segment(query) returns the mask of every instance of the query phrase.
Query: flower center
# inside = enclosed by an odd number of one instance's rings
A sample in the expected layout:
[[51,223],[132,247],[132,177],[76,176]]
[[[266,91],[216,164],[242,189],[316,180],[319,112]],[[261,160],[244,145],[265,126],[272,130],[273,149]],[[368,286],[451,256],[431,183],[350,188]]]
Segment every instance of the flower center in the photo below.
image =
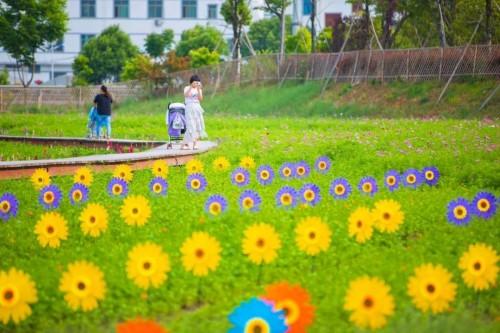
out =
[[395,185],[396,181],[395,177],[394,176],[391,176],[387,177],[387,183],[392,186]]
[[311,190],[306,190],[304,194],[304,198],[308,201],[312,201],[314,199],[315,195],[313,191]]
[[490,204],[488,200],[484,199],[480,199],[477,205],[479,210],[483,212],[485,212],[489,210],[490,208]]
[[80,191],[75,191],[73,195],[73,198],[78,201],[81,199],[82,195]]
[[261,238],[259,238],[256,243],[257,247],[261,248],[264,247],[265,243],[265,240]]
[[38,178],[38,182],[40,183],[44,180],[42,178]]
[[249,208],[253,207],[254,203],[252,199],[247,197],[243,201],[243,205],[245,208]]
[[146,261],[146,262],[143,263],[143,267],[145,270],[149,270],[151,267],[151,263]]
[[309,239],[314,240],[316,237],[316,233],[314,232],[310,232],[308,235]]
[[371,183],[364,183],[362,189],[363,187],[363,191],[366,192],[371,192],[372,188],[372,187]]
[[193,189],[199,189],[200,187],[200,181],[196,179],[192,181],[191,184]]
[[54,233],[55,230],[53,226],[47,226],[46,230],[48,234],[50,234]]
[[217,202],[215,202],[210,205],[210,212],[215,215],[219,214],[221,211],[221,205]]
[[239,173],[238,173],[235,178],[238,183],[239,183],[243,182],[245,177],[244,176],[243,174]]
[[426,287],[427,292],[431,294],[433,294],[434,293],[436,288],[435,287],[433,284],[428,284]]
[[286,193],[284,194],[283,194],[281,198],[281,202],[285,205],[290,205],[292,200],[291,195],[287,193]]
[[9,212],[10,208],[10,205],[8,201],[2,201],[1,205],[0,206],[0,210],[4,213],[5,213]]
[[120,194],[122,192],[122,188],[121,185],[117,184],[116,183],[113,187],[113,193],[116,194]]
[[155,184],[154,187],[154,191],[157,193],[161,191],[161,185],[159,184]]
[[271,333],[270,328],[267,322],[264,320],[260,318],[252,318],[246,323],[245,328],[243,332],[246,333]]
[[96,218],[93,216],[92,215],[89,219],[89,221],[92,225],[93,224],[96,222]]
[[475,262],[473,266],[474,270],[479,271],[481,268],[481,263],[479,262]]
[[8,289],[6,290],[5,291],[3,296],[4,300],[6,300],[8,302],[12,301],[14,298],[14,294],[13,290],[9,289]]
[[52,193],[53,192],[46,192],[44,196],[44,201],[47,203],[52,203],[54,199],[54,197]]
[[288,177],[289,175],[290,177],[291,172],[292,171],[288,168],[286,168],[283,170],[283,174]]
[[365,297],[365,298],[363,302],[363,306],[368,309],[372,308],[374,304],[374,303],[373,299],[369,296]]
[[81,181],[85,180],[85,176],[84,175],[80,175],[80,179]]
[[297,169],[297,173],[300,175],[304,175],[305,171],[305,168],[304,167],[300,167]]
[[133,214],[135,215],[139,213],[139,212],[138,208],[133,208],[132,211]]
[[300,308],[296,302],[290,299],[286,299],[283,301],[279,302],[274,306],[278,310],[282,310],[284,314],[285,318],[285,323],[289,326],[293,324],[299,319],[300,315]]
[[409,184],[411,184],[415,183],[416,179],[417,178],[413,175],[409,175],[408,177],[407,175],[407,180]]
[[335,188],[335,193],[338,195],[343,195],[345,192],[345,187],[342,185],[337,185]]
[[383,218],[384,220],[388,220],[392,217],[391,216],[388,212],[384,212],[383,214]]
[[358,220],[356,225],[357,225],[358,228],[361,228],[363,224],[361,220]]
[[426,171],[425,176],[427,180],[433,180],[434,178],[434,172],[430,171]]
[[267,171],[262,171],[260,175],[261,177],[261,179],[266,180],[269,178],[269,172]]
[[195,252],[195,256],[200,259],[204,257],[205,254],[203,250],[201,249],[197,249]]
[[85,290],[86,288],[86,284],[83,282],[81,281],[77,283],[77,288],[81,291]]
[[455,206],[454,213],[455,217],[459,219],[462,219],[466,217],[467,211],[464,206],[457,206],[456,208]]
[[124,178],[125,177],[125,173],[123,172],[121,172],[120,175],[121,178]]
[[326,163],[322,161],[321,162],[320,161],[318,165],[319,169],[320,169],[322,170],[326,168]]

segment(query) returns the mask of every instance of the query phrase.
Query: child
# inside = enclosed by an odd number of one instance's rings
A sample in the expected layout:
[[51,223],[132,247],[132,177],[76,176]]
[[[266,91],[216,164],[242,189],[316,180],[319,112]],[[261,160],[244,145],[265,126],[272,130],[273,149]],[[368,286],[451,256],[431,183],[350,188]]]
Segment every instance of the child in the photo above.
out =
[[87,128],[88,132],[87,134],[87,138],[92,138],[96,137],[97,116],[97,111],[95,107],[91,107],[88,114],[88,121]]

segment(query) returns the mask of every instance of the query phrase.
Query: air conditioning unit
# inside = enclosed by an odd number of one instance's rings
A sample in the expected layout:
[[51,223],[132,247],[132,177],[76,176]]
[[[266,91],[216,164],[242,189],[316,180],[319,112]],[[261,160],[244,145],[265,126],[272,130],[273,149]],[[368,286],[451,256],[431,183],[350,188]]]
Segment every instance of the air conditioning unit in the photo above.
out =
[[163,20],[159,19],[155,19],[154,22],[155,26],[159,27],[163,25]]

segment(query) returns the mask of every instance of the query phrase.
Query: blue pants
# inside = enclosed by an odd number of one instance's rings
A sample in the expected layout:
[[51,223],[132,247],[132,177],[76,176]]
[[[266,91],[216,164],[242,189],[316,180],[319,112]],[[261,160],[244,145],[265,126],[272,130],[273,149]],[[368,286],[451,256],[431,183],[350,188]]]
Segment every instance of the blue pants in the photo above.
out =
[[106,135],[109,139],[111,136],[111,116],[107,116],[99,115],[97,117],[97,125],[96,134],[99,139],[100,135],[100,131],[101,127],[106,127],[106,131],[107,131]]

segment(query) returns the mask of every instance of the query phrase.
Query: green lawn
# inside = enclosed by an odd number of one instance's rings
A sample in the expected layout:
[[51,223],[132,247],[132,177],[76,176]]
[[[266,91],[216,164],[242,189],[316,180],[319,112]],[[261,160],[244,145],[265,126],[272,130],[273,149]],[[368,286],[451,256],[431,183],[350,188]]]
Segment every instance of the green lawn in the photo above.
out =
[[[152,175],[150,170],[135,171],[130,193],[148,196],[153,215],[144,227],[132,227],[125,224],[120,216],[121,199],[110,198],[105,189],[112,174],[98,173],[90,189],[90,202],[102,203],[110,214],[108,231],[96,239],[84,236],[80,230],[78,217],[83,208],[71,206],[66,195],[72,184],[72,177],[54,177],[53,182],[61,187],[65,196],[59,212],[68,220],[70,237],[57,249],[41,248],[34,233],[34,226],[44,210],[37,200],[37,193],[28,179],[0,181],[0,192],[13,192],[21,203],[18,217],[0,225],[0,270],[16,267],[31,275],[38,289],[39,301],[32,306],[33,314],[17,325],[0,325],[0,331],[12,333],[25,332],[113,332],[116,321],[141,316],[155,319],[172,332],[225,332],[230,326],[227,316],[241,301],[263,294],[266,284],[281,281],[298,283],[308,290],[316,310],[316,318],[309,332],[361,332],[349,322],[349,313],[342,309],[349,281],[362,275],[378,276],[389,284],[397,309],[382,332],[499,332],[500,302],[498,287],[478,293],[464,285],[457,262],[471,243],[485,242],[498,250],[500,214],[487,221],[476,218],[466,227],[456,227],[446,221],[446,207],[449,201],[461,196],[471,200],[478,191],[485,190],[500,196],[499,121],[459,120],[364,119],[336,119],[332,117],[299,117],[288,111],[291,104],[301,109],[300,100],[286,101],[284,97],[269,97],[269,109],[260,112],[245,98],[240,102],[234,97],[231,104],[240,114],[229,114],[229,99],[222,94],[218,112],[213,100],[205,104],[207,129],[211,139],[220,139],[219,148],[200,157],[209,183],[208,190],[197,195],[185,189],[186,173],[184,167],[170,168],[168,197],[164,198],[153,197],[147,188]],[[311,166],[320,155],[329,156],[333,162],[332,170],[324,176],[313,171],[307,179],[286,181],[276,178],[272,185],[260,186],[253,173],[249,188],[257,191],[263,198],[262,210],[256,213],[239,212],[238,197],[242,190],[230,182],[230,171],[220,173],[213,171],[211,163],[217,156],[226,156],[235,168],[240,158],[249,155],[259,164],[270,164],[276,171],[282,163],[304,160]],[[441,264],[453,274],[453,280],[458,286],[451,312],[426,316],[416,309],[407,293],[407,283],[415,268],[424,263]],[[59,279],[69,263],[82,259],[93,261],[104,273],[108,291],[98,309],[87,313],[71,311],[58,289]],[[128,279],[125,270],[128,251],[137,244],[148,240],[160,244],[170,257],[172,268],[164,285],[145,293]],[[391,198],[399,202],[405,215],[404,223],[395,234],[375,232],[371,240],[361,245],[347,235],[347,218],[359,206],[373,207],[378,200]],[[25,128],[39,135],[83,136],[86,116],[81,110],[63,114],[9,113],[0,119],[0,128],[9,134],[22,134]],[[122,105],[113,118],[114,137],[165,139],[164,114],[165,100]],[[222,259],[216,271],[202,280],[202,305],[196,305],[198,280],[183,269],[179,247],[194,231],[206,231],[219,240],[222,247]],[[241,243],[244,229],[257,221],[272,224],[280,235],[282,244],[277,260],[263,268],[262,282],[258,284],[258,268],[242,254]],[[332,242],[328,251],[315,259],[315,269],[311,269],[311,258],[299,251],[294,240],[294,230],[297,223],[306,216],[318,216],[327,221],[332,231]],[[437,187],[423,186],[417,189],[402,188],[392,193],[382,186],[384,173],[391,168],[403,172],[409,168],[421,168],[432,165],[439,168],[442,177]],[[297,208],[287,211],[275,207],[275,194],[284,184],[299,188],[306,182],[316,183],[321,189],[321,203],[313,208]],[[224,195],[229,200],[229,210],[218,218],[209,218],[204,210],[205,198],[215,193]],[[346,177],[353,187],[353,193],[347,201],[334,200],[328,193],[330,181],[338,177]],[[360,194],[356,187],[360,178],[367,175],[375,176],[381,189],[372,199]],[[299,86],[286,93],[290,98],[308,86]],[[264,102],[256,99],[255,103],[264,106]]]

